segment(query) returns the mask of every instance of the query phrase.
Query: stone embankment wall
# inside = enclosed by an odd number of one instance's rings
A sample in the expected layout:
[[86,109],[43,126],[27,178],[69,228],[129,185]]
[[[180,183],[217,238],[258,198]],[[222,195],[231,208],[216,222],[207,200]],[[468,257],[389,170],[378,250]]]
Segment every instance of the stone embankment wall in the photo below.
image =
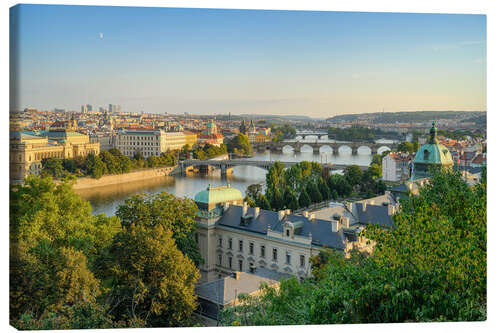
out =
[[78,178],[75,185],[74,184],[73,189],[77,190],[119,184],[142,180],[155,178],[168,176],[177,167],[162,167],[160,168],[139,170],[123,174],[111,175],[105,175],[98,179],[96,179],[89,177],[82,178]]

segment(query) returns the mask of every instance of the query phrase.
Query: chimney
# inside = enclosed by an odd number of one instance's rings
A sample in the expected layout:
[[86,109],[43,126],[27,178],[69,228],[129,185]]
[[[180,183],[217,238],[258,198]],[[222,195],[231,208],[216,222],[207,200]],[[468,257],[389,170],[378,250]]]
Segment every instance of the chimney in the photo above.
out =
[[247,213],[248,206],[246,202],[243,203],[242,216],[245,216]]
[[388,206],[388,215],[393,215],[395,213],[396,209],[396,207],[390,204]]
[[234,272],[233,275],[234,279],[239,280],[240,278],[240,272],[238,271],[239,272]]
[[348,217],[344,217],[343,220],[345,223],[345,227],[348,228],[350,227],[350,219]]
[[285,212],[284,210],[280,210],[279,212],[278,210],[278,217],[279,221],[283,220],[284,216],[285,216]]
[[308,220],[311,221],[315,218],[315,214],[314,213],[310,213],[308,216]]
[[366,205],[367,205],[365,200],[362,204],[362,209],[364,213],[366,210]]
[[254,210],[254,218],[257,218],[259,216],[260,212],[260,207],[255,207]]
[[303,214],[304,217],[308,218],[309,216],[309,212],[307,211],[306,210]]
[[224,210],[223,208],[224,212],[228,210],[230,205],[229,202],[225,202],[224,205]]
[[286,209],[285,211],[286,215],[290,215],[291,213],[291,209]]
[[332,221],[332,232],[338,232],[340,229],[340,221]]
[[351,213],[353,209],[353,205],[352,202],[349,202],[347,205],[347,206],[348,209]]

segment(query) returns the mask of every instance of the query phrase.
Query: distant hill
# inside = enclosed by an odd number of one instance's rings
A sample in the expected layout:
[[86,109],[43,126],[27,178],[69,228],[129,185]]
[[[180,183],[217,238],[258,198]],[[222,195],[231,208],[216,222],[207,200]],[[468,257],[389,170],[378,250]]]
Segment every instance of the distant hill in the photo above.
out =
[[486,124],[486,111],[416,111],[414,112],[368,113],[362,114],[349,114],[336,116],[326,119],[330,122],[343,122],[364,121],[368,120],[377,123],[401,123],[424,122],[441,119],[455,119],[464,122],[473,122],[479,125],[483,125]]

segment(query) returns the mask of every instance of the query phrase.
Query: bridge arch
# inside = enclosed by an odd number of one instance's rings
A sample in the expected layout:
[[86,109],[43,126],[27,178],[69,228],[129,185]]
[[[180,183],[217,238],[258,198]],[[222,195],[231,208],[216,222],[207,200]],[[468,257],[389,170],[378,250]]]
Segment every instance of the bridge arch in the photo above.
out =
[[305,144],[300,146],[300,152],[309,153],[314,151],[313,147],[307,144]]
[[301,141],[303,138],[303,136],[301,135],[297,135],[295,139],[296,140]]
[[290,153],[295,151],[295,148],[293,146],[286,144],[288,145],[284,145],[281,150],[283,154],[284,153]]
[[371,155],[372,153],[372,148],[368,146],[364,145],[362,145],[357,148],[357,154],[362,155]]
[[340,146],[339,146],[338,150],[339,154],[353,154],[353,150],[349,145],[345,144]]
[[384,145],[377,148],[379,149],[375,150],[377,151],[377,154],[381,154],[385,151],[389,151],[392,149],[389,147]]
[[324,144],[326,145],[322,145],[319,149],[319,152],[322,153],[332,154],[334,151],[334,150],[330,145]]

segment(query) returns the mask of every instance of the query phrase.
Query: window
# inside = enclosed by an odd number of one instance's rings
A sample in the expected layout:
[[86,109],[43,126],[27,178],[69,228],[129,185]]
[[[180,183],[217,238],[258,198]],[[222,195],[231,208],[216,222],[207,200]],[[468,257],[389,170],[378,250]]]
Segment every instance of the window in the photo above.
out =
[[218,261],[220,266],[222,266],[222,256],[220,253],[218,256]]
[[239,260],[238,264],[239,262],[239,271],[243,271],[243,261],[241,260]]
[[290,237],[290,231],[288,228],[286,231],[286,236],[289,237]]
[[228,245],[228,249],[232,249],[232,238],[229,238]]
[[239,240],[239,252],[243,252],[243,240]]
[[263,244],[261,247],[261,257],[265,257],[265,247]]
[[291,257],[290,253],[287,252],[286,255],[286,264],[290,264],[291,262]]
[[277,250],[275,247],[273,250],[273,260],[276,261],[277,261],[278,255]]
[[304,255],[300,255],[300,266],[303,267],[305,266],[305,257]]
[[249,252],[252,256],[254,253],[254,243],[252,242],[250,242],[249,247]]
[[228,257],[229,268],[233,269],[232,268],[232,257]]
[[218,246],[221,247],[222,247],[223,240],[221,236],[219,236],[218,239]]

